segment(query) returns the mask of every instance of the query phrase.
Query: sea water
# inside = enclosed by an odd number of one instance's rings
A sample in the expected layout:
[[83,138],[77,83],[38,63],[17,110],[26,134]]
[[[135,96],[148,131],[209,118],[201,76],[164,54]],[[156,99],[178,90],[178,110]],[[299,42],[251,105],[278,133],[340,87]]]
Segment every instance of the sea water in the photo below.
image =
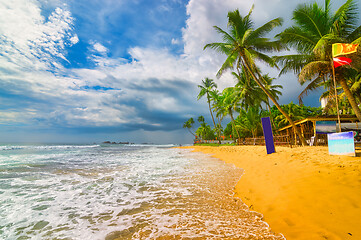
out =
[[169,146],[141,145],[112,145],[0,145],[0,239],[8,240],[23,239],[77,239],[81,240],[116,239],[283,239],[282,234],[273,234],[266,222],[262,222],[262,215],[252,211],[238,199],[233,198],[233,188],[240,178],[242,170],[208,156]]

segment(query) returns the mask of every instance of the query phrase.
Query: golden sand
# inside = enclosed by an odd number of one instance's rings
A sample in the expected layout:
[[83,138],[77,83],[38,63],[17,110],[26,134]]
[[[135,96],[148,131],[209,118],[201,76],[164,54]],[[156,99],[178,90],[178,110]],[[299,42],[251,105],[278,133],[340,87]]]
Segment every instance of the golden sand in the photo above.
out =
[[300,147],[296,148],[276,147],[277,152],[267,156],[265,146],[225,146],[219,147],[191,146],[193,150],[209,154],[245,170],[235,189],[235,197],[239,197],[252,209],[263,214],[266,222],[270,224],[272,231],[279,233],[283,233],[286,238],[291,240],[296,239],[361,239],[361,159],[359,152],[357,157],[335,156],[329,156],[327,147]]

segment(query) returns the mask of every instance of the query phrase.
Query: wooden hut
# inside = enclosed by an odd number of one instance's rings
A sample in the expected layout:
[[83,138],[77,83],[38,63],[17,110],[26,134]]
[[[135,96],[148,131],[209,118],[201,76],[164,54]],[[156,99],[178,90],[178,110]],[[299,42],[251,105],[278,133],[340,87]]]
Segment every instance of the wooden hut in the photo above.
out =
[[[326,122],[331,121],[338,122],[338,119],[336,115],[332,116],[323,116],[309,117],[295,122],[295,125],[300,128],[301,133],[305,138],[307,142],[312,145],[327,145],[327,134],[318,134],[316,131],[316,122],[322,122],[320,121]],[[285,135],[289,136],[292,145],[297,145],[301,143],[298,141],[297,136],[293,129],[291,125],[278,129],[279,135]],[[340,115],[341,127],[343,123],[355,123],[358,128],[361,127],[361,123],[360,123],[355,115]]]

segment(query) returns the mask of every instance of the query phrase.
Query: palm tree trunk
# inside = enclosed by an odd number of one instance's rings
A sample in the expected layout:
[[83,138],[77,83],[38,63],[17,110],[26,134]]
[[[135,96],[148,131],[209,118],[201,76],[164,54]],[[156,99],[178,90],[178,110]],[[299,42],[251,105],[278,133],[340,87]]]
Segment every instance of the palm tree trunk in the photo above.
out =
[[343,78],[338,80],[341,86],[342,87],[345,94],[346,95],[349,102],[359,121],[361,122],[361,111],[357,104],[355,99],[350,90],[345,79]]
[[[247,69],[252,76],[256,82],[271,100],[277,108],[285,117],[292,126],[300,140],[302,144],[302,146],[307,146],[307,144],[304,138],[299,130],[296,126],[293,121],[289,116],[280,106],[276,100],[263,85],[257,78],[253,72],[251,71],[250,66],[249,66],[247,61],[244,61],[245,64]],[[245,57],[242,58],[245,59]]]
[[273,130],[277,129],[276,128],[275,123],[274,123],[271,111],[271,108],[269,103],[269,99],[267,97],[267,103],[266,101],[267,108],[268,106],[270,120],[272,125],[273,125],[274,129]]
[[221,139],[221,120],[218,116],[217,118],[218,122],[218,130],[217,128],[218,132],[219,140],[219,144],[222,144]]
[[231,109],[229,109],[229,113],[231,118],[233,128],[234,128],[237,133],[238,137],[238,141],[240,144],[240,135],[235,125],[235,121],[233,117],[233,114]]
[[188,130],[195,138],[196,136],[189,128]]
[[208,94],[207,93],[207,98],[209,107],[210,115],[211,113],[212,121],[213,122],[215,129],[216,127],[215,120],[214,119],[211,108],[210,101]]

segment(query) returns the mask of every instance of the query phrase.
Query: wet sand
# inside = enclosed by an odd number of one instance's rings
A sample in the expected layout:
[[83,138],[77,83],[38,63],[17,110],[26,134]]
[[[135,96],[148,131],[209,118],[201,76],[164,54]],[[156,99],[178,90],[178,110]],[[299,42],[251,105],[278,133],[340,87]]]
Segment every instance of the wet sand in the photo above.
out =
[[235,189],[235,197],[239,197],[252,209],[263,214],[266,222],[270,224],[272,231],[284,234],[287,239],[308,239],[361,239],[361,162],[360,151],[358,157],[336,156],[329,156],[327,147],[306,147],[300,148],[276,147],[276,153],[267,156],[265,146],[225,146],[219,147],[193,146],[188,148],[208,154],[245,170]]

